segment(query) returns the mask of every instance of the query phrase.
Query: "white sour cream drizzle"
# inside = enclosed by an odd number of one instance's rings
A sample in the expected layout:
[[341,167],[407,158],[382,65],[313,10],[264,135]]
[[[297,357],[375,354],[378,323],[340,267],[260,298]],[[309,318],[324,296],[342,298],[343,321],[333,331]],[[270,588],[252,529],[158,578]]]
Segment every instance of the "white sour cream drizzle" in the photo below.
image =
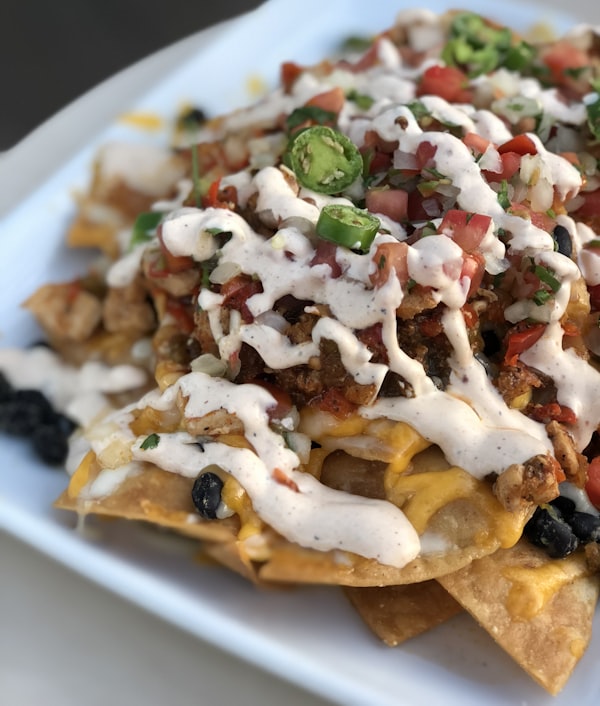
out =
[[67,415],[81,426],[86,427],[111,407],[106,395],[130,391],[143,386],[147,383],[148,375],[143,369],[130,365],[109,366],[97,361],[88,361],[79,368],[63,363],[57,354],[45,347],[34,347],[26,350],[13,348],[0,349],[0,369],[16,389],[39,389],[57,410]]
[[[274,405],[274,398],[263,388],[253,385],[238,385],[198,373],[191,373],[179,379],[175,386],[187,399],[185,414],[189,417],[201,417],[215,409],[215,403],[238,417],[244,423],[245,435],[257,452],[216,442],[197,445],[195,438],[185,434],[162,434],[157,447],[147,450],[141,449],[142,437],[133,446],[134,459],[153,462],[164,469],[195,478],[204,466],[215,464],[232,474],[248,492],[255,510],[264,521],[300,545],[325,551],[335,549],[350,551],[392,565],[401,566],[418,556],[420,546],[418,536],[402,512],[392,504],[385,501],[365,498],[330,489],[320,483],[312,476],[297,470],[298,456],[285,445],[283,437],[269,428],[268,409]],[[173,404],[173,391],[172,387],[160,398],[152,399],[152,405],[161,408]],[[276,481],[273,472],[282,472],[293,486]]]
[[[408,423],[442,449],[447,459],[479,478],[553,449],[543,426],[508,408],[474,357],[462,312],[471,281],[461,274],[462,249],[445,234],[427,237],[408,247],[408,271],[414,281],[431,287],[434,298],[448,307],[442,322],[452,350],[450,383],[446,390],[437,389],[419,362],[402,350],[397,339],[396,311],[403,301],[403,291],[394,272],[384,284],[374,289],[370,281],[377,246],[403,236],[405,232],[378,233],[367,255],[340,249],[336,257],[343,274],[334,278],[329,264],[312,265],[315,244],[288,220],[298,218],[314,225],[325,202],[351,202],[293,189],[280,169],[267,165],[252,175],[245,172],[225,178],[239,187],[242,205],[255,196],[257,214],[283,226],[269,240],[254,231],[246,221],[230,210],[178,208],[165,219],[163,241],[175,255],[191,256],[200,261],[217,254],[220,264],[259,278],[264,290],[246,300],[254,321],[246,324],[232,311],[227,332],[222,329],[222,295],[202,290],[197,303],[206,312],[223,361],[228,361],[244,343],[255,348],[269,367],[280,369],[308,362],[318,351],[321,337],[336,342],[344,365],[358,383],[380,385],[389,367],[411,385],[414,397],[382,398],[359,411],[367,419],[383,417]],[[461,209],[489,216],[493,222],[480,247],[489,273],[498,274],[508,267],[504,243],[496,236],[500,228],[506,232],[509,251],[532,255],[536,263],[552,269],[561,289],[542,312],[549,324],[544,335],[521,359],[554,379],[559,400],[577,413],[576,438],[581,450],[600,421],[600,374],[572,351],[563,349],[560,323],[579,269],[567,258],[555,252],[553,238],[528,219],[506,213],[466,144],[448,132],[423,132],[406,103],[415,97],[413,78],[425,68],[406,67],[394,46],[384,40],[379,48],[381,64],[360,73],[337,68],[330,76],[302,75],[287,95],[277,90],[258,105],[223,119],[218,130],[231,132],[288,112],[336,84],[371,96],[375,101],[366,112],[347,101],[340,115],[339,126],[357,144],[363,143],[366,132],[376,132],[382,140],[398,143],[393,163],[401,168],[425,141],[436,148],[432,164],[458,190],[457,203]],[[189,398],[185,414],[197,417],[222,407],[238,415],[256,452],[209,442],[202,452],[187,434],[164,434],[155,449],[141,450],[142,438],[134,442],[134,459],[153,461],[164,469],[192,477],[212,462],[234,474],[249,494],[259,515],[283,536],[304,546],[322,549],[343,548],[399,567],[419,554],[419,540],[403,514],[389,503],[352,497],[324,487],[311,476],[298,471],[299,459],[268,426],[269,394],[257,386],[237,385],[191,372],[163,394],[147,396],[139,404],[165,408],[173,404],[177,389]],[[489,111],[449,104],[437,97],[425,96],[419,100],[441,121],[460,126],[500,145],[513,137],[503,121]],[[289,294],[328,308],[313,330],[311,340],[295,345],[266,316],[278,299]],[[547,150],[535,134],[529,136],[537,148],[537,166],[562,200],[575,195],[581,187],[580,173],[565,160]],[[581,121],[581,110],[556,105],[553,95],[531,79],[521,85],[516,77],[499,75],[477,80],[512,84],[515,96],[522,89],[549,112],[559,112],[575,125]],[[389,365],[371,364],[368,350],[354,332],[380,323]],[[437,33],[427,14],[420,17],[422,34],[415,42],[432,42]],[[499,154],[492,146],[482,162],[493,171],[500,171]],[[531,313],[522,301],[512,306],[509,321],[518,321]],[[594,283],[600,268],[580,254],[580,265]],[[218,251],[214,231],[230,232],[231,238]],[[591,238],[571,223],[569,228],[576,242]],[[297,490],[275,480],[273,470],[284,473]]]

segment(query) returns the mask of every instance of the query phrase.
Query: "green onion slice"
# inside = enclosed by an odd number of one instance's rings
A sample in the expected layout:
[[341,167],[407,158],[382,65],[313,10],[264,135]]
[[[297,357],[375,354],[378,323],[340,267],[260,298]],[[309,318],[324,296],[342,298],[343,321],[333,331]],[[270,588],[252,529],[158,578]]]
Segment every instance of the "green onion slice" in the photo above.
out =
[[356,145],[343,134],[327,126],[317,125],[308,128],[298,133],[292,141],[289,150],[289,163],[298,180],[303,186],[319,193],[334,194],[342,191],[351,185],[362,172],[363,164],[362,157]]
[[322,209],[316,225],[316,231],[319,236],[324,239],[354,250],[365,252],[369,250],[371,244],[380,227],[380,220],[368,212],[349,205],[329,204]]

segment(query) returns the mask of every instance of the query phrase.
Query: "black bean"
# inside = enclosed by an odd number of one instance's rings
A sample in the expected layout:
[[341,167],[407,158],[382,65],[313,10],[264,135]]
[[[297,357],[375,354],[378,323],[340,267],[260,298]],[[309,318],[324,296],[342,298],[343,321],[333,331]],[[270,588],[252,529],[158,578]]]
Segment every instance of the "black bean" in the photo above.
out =
[[558,252],[570,258],[572,254],[572,242],[571,237],[567,229],[561,225],[557,225],[552,232],[552,236],[555,242]]
[[53,465],[61,465],[65,462],[68,451],[68,435],[65,435],[64,430],[58,420],[54,423],[49,423],[38,426],[33,433],[31,439],[34,449],[40,458],[46,463]]
[[569,521],[570,526],[575,534],[582,543],[587,543],[593,541],[600,542],[600,516],[578,511],[573,513]]
[[55,414],[51,405],[45,396],[39,390],[19,389],[14,391],[13,395],[0,406],[0,429],[10,434],[18,436],[28,436],[32,434],[36,427],[52,419]]
[[219,476],[211,471],[200,473],[194,482],[191,495],[194,505],[201,516],[210,519],[216,519],[217,515],[217,509],[221,500],[221,493],[223,486],[223,482]]
[[492,357],[500,351],[502,347],[502,344],[500,339],[496,332],[490,329],[487,329],[480,332],[484,343],[483,353],[488,357]]
[[1,404],[10,399],[14,395],[14,390],[11,384],[3,373],[0,370],[0,404]]
[[192,129],[206,122],[207,118],[205,112],[201,109],[196,107],[192,107],[180,116],[179,117],[179,124],[182,129]]
[[579,541],[571,528],[562,518],[559,513],[550,505],[537,508],[534,514],[525,527],[524,534],[528,540],[537,546],[544,548],[551,558],[562,558],[573,552],[579,546]]
[[561,515],[568,523],[576,509],[576,503],[571,499],[565,496],[559,496],[550,502],[551,505],[560,512]]

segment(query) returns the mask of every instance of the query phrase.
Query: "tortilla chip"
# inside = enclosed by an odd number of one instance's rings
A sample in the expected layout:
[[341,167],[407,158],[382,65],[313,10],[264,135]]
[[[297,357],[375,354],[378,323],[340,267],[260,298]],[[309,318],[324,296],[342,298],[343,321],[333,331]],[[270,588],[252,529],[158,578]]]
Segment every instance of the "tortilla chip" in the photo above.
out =
[[514,660],[537,682],[554,696],[563,688],[578,661],[590,643],[593,616],[600,590],[600,576],[589,573],[583,552],[578,552],[563,559],[552,560],[541,550],[523,541],[514,547],[476,561],[458,572],[439,578],[440,583],[479,623]]
[[[165,471],[151,464],[144,464],[141,474],[128,476],[113,492],[98,498],[86,498],[81,495],[82,490],[97,479],[100,474],[114,472],[109,469],[101,470],[98,464],[93,462],[81,466],[71,480],[70,486],[54,503],[56,508],[78,512],[81,515],[94,514],[105,516],[144,521],[165,528],[171,529],[190,537],[216,542],[232,541],[237,535],[239,523],[235,518],[208,521],[199,516],[194,507],[191,498],[192,479]],[[78,480],[83,486],[72,491]],[[77,475],[85,472],[85,478],[80,479]]]
[[359,615],[374,634],[388,646],[393,647],[442,623],[462,611],[460,604],[445,591],[437,581],[427,581],[422,583],[397,586],[356,588],[345,588],[344,592]]
[[202,554],[208,556],[216,562],[255,584],[263,583],[259,581],[255,564],[240,549],[239,543],[235,541],[227,542],[204,542],[202,546]]

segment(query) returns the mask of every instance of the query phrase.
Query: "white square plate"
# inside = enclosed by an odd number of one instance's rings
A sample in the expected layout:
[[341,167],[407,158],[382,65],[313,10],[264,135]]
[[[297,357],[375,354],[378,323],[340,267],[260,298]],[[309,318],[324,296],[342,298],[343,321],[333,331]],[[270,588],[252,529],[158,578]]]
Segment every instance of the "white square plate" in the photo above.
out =
[[[89,578],[180,627],[256,665],[341,704],[397,705],[443,704],[449,706],[573,704],[595,706],[600,698],[600,673],[594,663],[600,651],[600,621],[597,615],[595,639],[562,694],[554,699],[545,694],[465,615],[395,650],[384,647],[370,635],[336,589],[316,587],[283,592],[258,590],[221,568],[203,565],[194,559],[195,546],[186,540],[170,537],[124,522],[94,523],[94,534],[75,532],[73,516],[53,510],[51,504],[67,483],[64,475],[40,465],[21,442],[0,437],[0,527]],[[248,79],[259,76],[269,84],[275,83],[280,62],[289,59],[308,63],[325,57],[348,34],[365,34],[391,25],[399,3],[383,0],[303,0],[302,4],[271,0],[254,12],[232,23],[134,105],[116,104],[114,110],[151,112],[169,118],[187,100],[213,115],[249,102]],[[85,148],[72,157],[65,153],[52,176],[0,222],[0,345],[26,345],[40,334],[19,304],[42,282],[59,280],[85,269],[85,254],[68,252],[62,243],[67,223],[74,213],[73,190],[85,186],[94,150],[108,139],[165,139],[165,134],[142,133],[117,122],[97,134],[90,134]],[[507,3],[493,11],[482,1],[459,3],[462,7],[476,9],[521,28],[538,21],[539,8]],[[85,119],[85,99],[67,114],[70,121]],[[455,5],[437,0],[428,5],[437,12]],[[562,29],[569,21],[562,16],[545,17]],[[38,144],[44,145],[44,131],[38,135]],[[102,90],[110,98],[110,81]],[[6,175],[18,180],[23,174]]]

